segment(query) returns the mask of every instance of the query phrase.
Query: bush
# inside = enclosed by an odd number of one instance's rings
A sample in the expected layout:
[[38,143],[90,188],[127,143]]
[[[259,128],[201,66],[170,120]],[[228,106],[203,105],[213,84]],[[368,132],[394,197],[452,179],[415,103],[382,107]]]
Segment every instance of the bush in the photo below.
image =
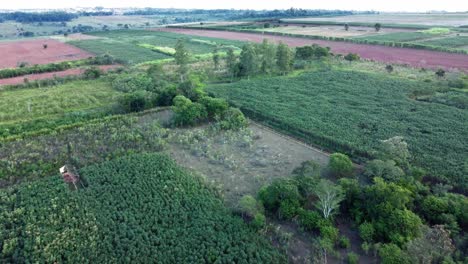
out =
[[173,101],[173,100],[177,95],[177,90],[174,86],[171,86],[163,88],[157,93],[157,95],[155,99],[155,105],[158,106],[168,106],[172,105]]
[[252,217],[256,214],[258,213],[258,208],[257,201],[253,196],[249,195],[244,195],[239,202],[239,208],[241,211],[241,213]]
[[224,115],[228,109],[229,105],[225,99],[216,98],[208,97],[210,96],[206,96],[202,98],[201,97],[200,103],[205,106],[206,109],[209,117],[212,118],[216,116],[220,116],[218,117],[224,116]]
[[137,112],[142,111],[146,108],[148,104],[147,103],[146,93],[143,91],[138,91],[136,92],[124,95],[120,100],[120,104],[126,112]]
[[319,228],[318,227],[319,221],[323,219],[321,215],[317,212],[308,210],[300,209],[299,212],[299,220],[300,226],[304,228],[305,230],[310,231],[314,230]]
[[112,86],[115,90],[128,93],[132,92],[145,90],[148,91],[152,91],[152,79],[145,74],[137,73],[139,74],[122,74],[117,76],[112,82]]
[[375,230],[373,225],[371,223],[365,222],[359,226],[359,234],[360,236],[365,242],[370,243],[372,242],[375,234]]
[[175,124],[181,126],[189,125],[193,125],[207,118],[207,113],[205,107],[198,103],[194,103],[189,99],[181,95],[179,95],[174,98],[173,103],[174,104],[173,108],[175,115]]
[[347,155],[339,153],[335,153],[330,156],[329,167],[332,174],[339,178],[351,176],[352,175],[354,170],[352,162]]
[[340,236],[338,242],[339,247],[343,249],[346,249],[350,248],[351,244],[350,240],[345,236]]
[[291,219],[296,216],[300,206],[299,200],[294,199],[292,200],[287,199],[289,200],[280,201],[279,214],[280,218],[286,220]]
[[380,160],[373,160],[368,162],[365,168],[364,174],[370,179],[372,179],[375,177],[379,177],[383,178],[388,181],[397,182],[401,181],[405,177],[405,173],[401,168],[397,166],[395,161],[391,160],[384,161]]
[[348,264],[358,264],[359,262],[359,255],[353,252],[349,252],[347,256],[347,260]]
[[332,223],[328,220],[324,219],[320,219],[322,220],[318,221],[318,225],[321,237],[325,239],[327,239],[335,243],[337,242],[339,234],[339,232],[338,228],[334,227]]
[[410,262],[403,252],[397,245],[393,244],[383,244],[378,250],[379,255],[383,264],[409,264]]
[[[272,212],[276,212],[279,208],[281,203],[288,200],[292,204],[299,204],[294,201],[300,201],[301,199],[296,182],[291,179],[278,179],[273,181],[270,185],[262,187],[259,192],[259,200],[262,202],[266,209]],[[283,207],[287,206],[285,204]]]
[[266,220],[265,215],[259,212],[260,213],[256,213],[253,219],[250,224],[255,228],[258,229],[260,229],[264,227],[266,223]]
[[360,60],[360,56],[357,54],[352,53],[348,53],[348,54],[344,56],[344,59],[351,62],[353,61],[357,61]]
[[84,71],[83,76],[87,79],[96,79],[100,77],[103,73],[103,72],[100,68],[93,66],[88,68]]
[[244,128],[248,126],[248,122],[243,113],[237,108],[232,108],[231,106],[226,112],[221,121],[219,121],[219,125],[221,129],[228,130],[238,130]]

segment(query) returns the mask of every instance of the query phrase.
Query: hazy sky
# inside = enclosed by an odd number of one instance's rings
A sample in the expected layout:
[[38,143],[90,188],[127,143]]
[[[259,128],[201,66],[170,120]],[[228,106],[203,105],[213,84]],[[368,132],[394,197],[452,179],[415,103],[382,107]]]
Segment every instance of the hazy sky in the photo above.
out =
[[218,0],[197,0],[193,1],[185,0],[160,1],[142,0],[43,0],[39,1],[25,0],[1,0],[0,9],[50,8],[87,7],[101,6],[108,7],[158,7],[167,8],[171,7],[178,8],[200,8],[207,9],[224,8],[247,9],[285,9],[291,7],[311,9],[330,9],[353,10],[399,11],[406,11],[410,12],[415,11],[441,10],[452,11],[468,11],[468,0],[446,0],[442,1],[430,0],[327,0],[323,1],[311,0],[271,0],[267,1],[253,0],[232,0],[228,1]]

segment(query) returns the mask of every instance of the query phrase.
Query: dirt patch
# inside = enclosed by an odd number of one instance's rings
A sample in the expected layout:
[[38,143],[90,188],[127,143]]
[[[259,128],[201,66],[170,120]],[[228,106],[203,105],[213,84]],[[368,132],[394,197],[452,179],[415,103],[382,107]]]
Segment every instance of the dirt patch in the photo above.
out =
[[240,198],[247,194],[255,195],[261,186],[269,183],[276,178],[288,177],[294,168],[298,167],[303,161],[314,160],[324,167],[328,164],[328,155],[305,145],[277,134],[253,123],[245,130],[238,132],[212,132],[210,127],[206,127],[191,129],[176,129],[170,139],[170,154],[183,166],[195,170],[206,176],[208,181],[217,186],[223,191],[227,205],[235,207]]
[[320,40],[315,40],[303,38],[280,36],[265,35],[252,33],[234,32],[207,30],[181,29],[173,28],[158,29],[158,30],[198,36],[229,39],[233,40],[248,41],[260,43],[264,39],[268,39],[274,42],[283,42],[293,47],[315,44],[330,47],[332,52],[338,54],[356,53],[366,59],[388,63],[407,64],[415,67],[434,68],[441,68],[450,69],[455,68],[463,71],[468,72],[468,55],[433,51],[404,48],[389,47],[377,45],[370,45]]
[[[94,56],[93,54],[82,50],[78,48],[56,40],[48,39],[34,39],[36,40],[31,40],[10,42],[0,43],[0,64],[0,68],[12,68],[17,67],[19,63],[24,62],[30,65],[39,64],[45,64],[55,62],[78,60]],[[43,47],[47,44],[47,48]]]
[[[22,76],[11,78],[4,79],[0,79],[0,86],[3,85],[13,85],[20,84],[24,83],[26,78],[29,81],[38,80],[51,79],[57,77],[62,77],[74,75],[82,75],[85,70],[85,68],[73,68],[75,69],[70,69],[63,71],[54,72],[37,74],[33,74]],[[120,65],[105,65],[101,66],[98,66],[101,70],[106,71],[120,67]]]

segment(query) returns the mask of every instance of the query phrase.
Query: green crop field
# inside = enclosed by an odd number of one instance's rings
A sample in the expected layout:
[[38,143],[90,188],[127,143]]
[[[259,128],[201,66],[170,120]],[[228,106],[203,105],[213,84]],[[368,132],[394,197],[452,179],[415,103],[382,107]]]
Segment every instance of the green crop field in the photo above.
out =
[[193,54],[204,54],[212,52],[217,46],[222,50],[227,47],[240,47],[243,43],[239,41],[235,41],[211,38],[197,37],[192,38],[186,35],[164,32],[137,30],[121,30],[117,31],[97,32],[88,34],[102,38],[103,39],[74,41],[69,43],[96,54],[109,54],[119,59],[132,63],[139,63],[147,61],[170,58],[170,56],[164,54],[144,47],[144,45],[150,45],[154,46],[174,48],[179,39],[184,39],[186,48]]
[[0,246],[0,259],[12,263],[33,262],[39,259],[46,262],[87,263],[103,263],[116,262],[139,263],[285,263],[285,258],[272,248],[271,244],[248,227],[241,218],[235,217],[225,208],[221,199],[198,177],[178,167],[176,163],[166,156],[155,154],[142,154],[125,157],[101,164],[83,168],[80,172],[89,184],[88,188],[71,192],[58,175],[39,181],[31,182],[0,190]]
[[468,36],[450,36],[452,37],[441,38],[428,40],[418,41],[417,43],[426,45],[447,47],[454,48],[455,48],[467,46],[468,49]]
[[353,39],[365,39],[371,41],[375,41],[396,42],[405,42],[419,40],[433,37],[432,35],[423,33],[421,32],[395,32],[397,33],[379,34],[380,35],[363,36],[353,37]]
[[289,134],[334,151],[343,151],[355,157],[371,157],[382,140],[397,136],[403,136],[408,143],[414,164],[426,168],[436,177],[449,177],[455,185],[466,189],[468,185],[466,176],[468,172],[466,156],[468,149],[466,126],[468,122],[468,110],[437,103],[422,102],[410,99],[409,94],[415,90],[435,89],[435,85],[421,81],[387,77],[385,74],[342,70],[326,70],[306,73],[296,77],[281,77],[247,80],[230,84],[210,85],[208,91],[220,97],[226,98],[234,104],[241,107],[250,117],[261,121]]
[[165,59],[170,58],[169,56],[143,48],[135,44],[128,42],[122,41],[118,41],[107,39],[99,39],[95,40],[89,40],[73,41],[69,43],[80,48],[91,52],[98,55],[108,54],[119,60],[125,61],[131,64],[136,63],[140,63],[145,61]]
[[107,109],[115,102],[120,93],[112,89],[110,84],[104,80],[90,80],[88,81],[75,81],[64,84],[51,87],[0,91],[0,137],[14,134],[21,132],[30,131],[56,125],[72,117],[82,117],[88,112],[98,112],[102,109]]

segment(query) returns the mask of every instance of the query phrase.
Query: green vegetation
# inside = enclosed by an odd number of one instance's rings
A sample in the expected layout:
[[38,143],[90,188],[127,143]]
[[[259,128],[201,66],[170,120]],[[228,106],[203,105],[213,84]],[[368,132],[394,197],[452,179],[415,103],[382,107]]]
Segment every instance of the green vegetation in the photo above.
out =
[[241,109],[250,117],[313,144],[319,145],[328,149],[345,153],[355,158],[365,157],[370,158],[374,156],[380,141],[396,136],[403,136],[407,142],[412,156],[411,160],[416,165],[426,168],[432,175],[440,180],[447,179],[460,188],[467,190],[468,184],[465,176],[467,172],[463,153],[467,152],[468,146],[463,138],[468,115],[464,110],[436,103],[429,104],[411,99],[407,95],[415,90],[426,90],[435,84],[390,77],[380,73],[376,73],[340,70],[323,70],[303,74],[296,77],[278,77],[265,79],[245,80],[231,84],[211,85],[206,89],[217,96],[224,97]]
[[395,32],[397,33],[378,34],[380,35],[363,36],[353,37],[353,39],[364,39],[370,41],[375,41],[394,42],[406,42],[418,40],[433,37],[429,35],[421,32]]
[[453,48],[464,47],[468,46],[468,36],[455,36],[451,37],[441,38],[427,40],[419,41],[418,43],[426,45],[437,46],[448,47]]
[[231,47],[238,47],[242,45],[242,42],[211,38],[197,37],[197,39],[191,39],[184,35],[166,32],[141,30],[119,30],[115,31],[95,32],[88,34],[102,38],[100,39],[74,41],[69,43],[96,54],[109,54],[118,59],[131,63],[129,64],[170,58],[173,53],[172,49],[174,49],[176,44],[179,39],[183,39],[185,46],[190,53],[195,54],[206,54],[211,53],[216,46],[219,46],[221,50]]
[[92,65],[107,65],[114,64],[116,61],[110,56],[105,55],[103,56],[99,56],[92,58],[82,60],[74,61],[67,61],[63,62],[46,64],[42,65],[27,66],[23,67],[15,68],[0,69],[0,79],[9,78],[31,74],[61,71],[81,66]]
[[117,41],[106,39],[97,39],[93,40],[88,40],[74,41],[69,43],[80,48],[99,55],[104,54],[108,54],[120,60],[127,62],[131,64],[135,63],[139,63],[152,60],[158,60],[170,58],[169,56],[150,50],[128,42],[121,41]]
[[444,28],[436,27],[435,28],[425,29],[427,30],[423,30],[420,32],[427,34],[436,35],[447,34],[451,32],[452,31],[448,28]]
[[[0,227],[2,231],[0,235],[0,258],[8,262],[25,262],[39,260],[54,262],[58,261],[88,263],[95,262],[102,263],[110,261],[143,262],[179,263],[232,262],[261,263],[281,263],[286,260],[269,243],[247,227],[240,218],[236,218],[224,207],[223,203],[199,178],[180,168],[169,158],[156,154],[144,154],[131,156],[84,168],[79,172],[91,185],[87,188],[74,192],[70,192],[59,177],[50,177],[41,181],[23,184],[0,191],[1,203]],[[34,236],[17,236],[23,232],[34,234]]]
[[105,80],[92,80],[76,81],[52,87],[26,89],[6,91],[0,91],[0,136],[3,137],[55,126],[69,124],[87,115],[97,115],[98,112],[107,111],[115,102],[120,93],[112,89],[109,83]]

